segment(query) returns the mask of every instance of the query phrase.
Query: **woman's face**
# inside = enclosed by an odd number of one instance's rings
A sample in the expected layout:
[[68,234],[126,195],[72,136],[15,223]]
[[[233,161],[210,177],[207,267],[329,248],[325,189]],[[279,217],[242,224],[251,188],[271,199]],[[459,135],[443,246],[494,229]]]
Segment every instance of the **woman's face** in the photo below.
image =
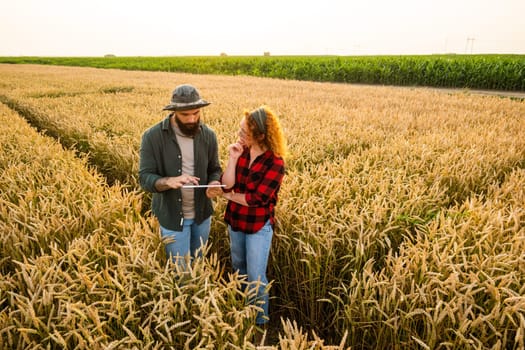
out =
[[254,144],[255,144],[251,131],[249,129],[245,118],[243,118],[240,123],[240,128],[238,134],[239,138],[238,142],[242,145],[246,147],[250,147]]

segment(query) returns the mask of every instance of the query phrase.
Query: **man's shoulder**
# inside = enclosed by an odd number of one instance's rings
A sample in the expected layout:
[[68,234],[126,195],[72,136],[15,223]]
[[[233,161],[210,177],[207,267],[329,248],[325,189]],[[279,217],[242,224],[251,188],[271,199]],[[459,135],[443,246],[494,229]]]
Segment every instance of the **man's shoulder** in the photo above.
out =
[[215,134],[215,132],[211,127],[206,124],[202,123],[201,126],[201,130],[204,132],[208,133]]
[[214,139],[216,138],[216,134],[214,130],[212,128],[205,124],[201,124],[201,133],[203,137],[207,139],[210,138]]
[[165,129],[165,120],[162,120],[151,126],[147,129],[145,130],[143,134],[144,136],[160,132],[164,129]]

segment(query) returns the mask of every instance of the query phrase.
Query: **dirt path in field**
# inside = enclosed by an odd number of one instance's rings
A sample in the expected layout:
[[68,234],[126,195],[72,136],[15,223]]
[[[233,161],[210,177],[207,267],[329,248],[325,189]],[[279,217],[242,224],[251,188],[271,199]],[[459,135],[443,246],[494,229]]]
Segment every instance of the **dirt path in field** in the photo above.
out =
[[427,89],[445,93],[458,93],[471,94],[491,96],[506,97],[517,99],[525,100],[525,92],[517,91],[511,91],[489,90],[483,90],[471,89],[463,88],[465,89],[453,88],[447,88],[425,87],[405,87],[403,88],[417,89],[415,88]]
[[486,90],[459,89],[434,88],[432,89],[449,93],[465,93],[470,94],[487,95],[492,96],[507,97],[519,99],[525,99],[525,92],[509,91]]
[[463,88],[444,88],[428,86],[409,86],[391,85],[387,85],[359,84],[355,84],[349,83],[349,85],[359,86],[376,87],[382,86],[387,87],[392,87],[404,89],[423,89],[435,91],[444,93],[453,94],[464,94],[479,95],[492,96],[505,97],[518,100],[525,101],[525,91],[514,91],[492,90],[475,89]]

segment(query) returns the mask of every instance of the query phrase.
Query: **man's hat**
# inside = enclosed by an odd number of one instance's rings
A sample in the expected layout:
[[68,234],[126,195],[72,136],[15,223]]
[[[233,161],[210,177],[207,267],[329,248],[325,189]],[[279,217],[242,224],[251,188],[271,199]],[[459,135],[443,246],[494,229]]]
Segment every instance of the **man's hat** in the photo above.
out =
[[162,109],[164,110],[177,111],[189,110],[204,107],[209,105],[210,103],[200,97],[199,93],[196,88],[188,84],[184,84],[176,87],[172,94],[171,103]]

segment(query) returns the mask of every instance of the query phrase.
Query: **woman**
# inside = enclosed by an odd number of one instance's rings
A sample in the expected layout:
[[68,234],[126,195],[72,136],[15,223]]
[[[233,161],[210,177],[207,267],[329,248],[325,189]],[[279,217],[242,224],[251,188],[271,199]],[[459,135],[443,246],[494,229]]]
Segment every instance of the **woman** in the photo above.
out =
[[228,163],[222,176],[222,182],[225,186],[223,195],[228,201],[225,217],[230,237],[231,256],[233,268],[241,274],[247,275],[248,282],[254,283],[260,281],[256,301],[262,307],[263,311],[258,313],[256,320],[257,325],[263,325],[268,322],[269,296],[266,287],[268,282],[266,273],[275,220],[274,215],[274,209],[278,199],[278,194],[285,170],[283,157],[287,154],[286,141],[278,118],[268,107],[264,106],[251,112],[245,111],[244,116],[240,123],[239,137],[238,141],[228,147],[229,155]]

